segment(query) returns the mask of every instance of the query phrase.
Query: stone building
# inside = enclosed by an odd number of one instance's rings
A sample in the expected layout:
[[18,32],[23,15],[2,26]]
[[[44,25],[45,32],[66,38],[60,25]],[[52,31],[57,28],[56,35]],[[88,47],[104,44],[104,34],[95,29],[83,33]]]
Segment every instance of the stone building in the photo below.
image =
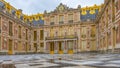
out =
[[98,30],[99,38],[98,36],[99,43],[98,41],[99,45],[99,50],[103,52],[116,53],[120,53],[120,0],[105,0],[104,4],[104,8],[102,9],[101,14],[100,12],[96,21],[98,28],[99,32]]
[[120,15],[119,11],[120,7],[119,0],[105,0],[104,4],[100,5],[97,5],[82,7],[79,4],[77,8],[70,8],[67,6],[61,3],[56,9],[50,12],[44,11],[41,15],[40,13],[32,15],[29,15],[23,14],[21,9],[17,9],[12,6],[8,3],[3,0],[0,0],[0,53],[3,54],[20,54],[37,53],[41,53],[60,54],[71,54],[81,52],[91,52],[96,51],[109,52],[107,51],[114,52],[120,52],[119,46],[120,40],[120,28],[119,30],[120,22],[119,24]]

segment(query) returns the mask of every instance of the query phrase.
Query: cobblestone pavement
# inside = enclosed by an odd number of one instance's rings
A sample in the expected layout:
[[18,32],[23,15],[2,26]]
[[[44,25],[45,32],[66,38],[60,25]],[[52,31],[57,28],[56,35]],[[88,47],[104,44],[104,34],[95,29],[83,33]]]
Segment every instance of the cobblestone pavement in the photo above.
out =
[[13,55],[9,56],[9,55],[0,56],[0,68],[120,68],[120,55],[118,54],[72,54],[74,55],[66,54],[62,54],[60,55],[56,54],[52,55],[48,54],[33,54],[31,55]]

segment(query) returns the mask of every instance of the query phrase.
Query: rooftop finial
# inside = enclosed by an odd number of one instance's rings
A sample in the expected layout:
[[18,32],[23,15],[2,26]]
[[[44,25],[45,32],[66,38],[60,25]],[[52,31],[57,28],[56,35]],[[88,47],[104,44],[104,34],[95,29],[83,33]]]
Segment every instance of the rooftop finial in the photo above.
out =
[[78,9],[82,8],[80,7],[82,6],[78,5]]
[[61,2],[60,5],[63,5]]

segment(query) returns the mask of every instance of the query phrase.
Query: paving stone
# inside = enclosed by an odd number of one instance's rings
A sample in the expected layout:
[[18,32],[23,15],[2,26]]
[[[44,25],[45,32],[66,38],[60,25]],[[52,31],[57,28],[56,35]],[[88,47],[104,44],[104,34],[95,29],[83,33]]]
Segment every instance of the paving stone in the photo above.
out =
[[[63,55],[65,54],[61,55],[55,54],[56,55],[44,54],[37,54],[33,55],[19,55],[7,56],[9,55],[5,56],[0,56],[0,68],[80,68],[78,67],[82,68],[80,67],[89,68],[95,68],[93,67],[98,68],[120,68],[120,55],[118,54],[113,55],[111,54],[98,54],[94,55],[90,54],[77,54],[69,55],[67,54]],[[59,59],[60,58],[62,59]]]

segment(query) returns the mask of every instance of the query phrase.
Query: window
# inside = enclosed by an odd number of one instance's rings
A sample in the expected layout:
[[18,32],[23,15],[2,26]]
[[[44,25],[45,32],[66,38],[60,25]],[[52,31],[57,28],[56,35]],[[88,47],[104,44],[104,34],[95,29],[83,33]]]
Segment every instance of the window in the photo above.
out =
[[74,32],[74,35],[77,36],[77,32]]
[[58,36],[58,32],[56,30],[55,35],[56,36]]
[[12,22],[9,22],[9,35],[12,36],[13,34],[12,26]]
[[95,37],[96,31],[96,27],[94,26],[90,26],[92,27],[91,30],[91,37]]
[[50,25],[54,25],[54,16],[52,16],[50,20]]
[[34,41],[38,40],[37,39],[37,31],[34,31]]
[[47,32],[47,37],[49,37],[49,32]]
[[65,36],[67,36],[67,32],[65,30]]
[[1,36],[0,38],[0,48],[1,46]]
[[1,32],[1,16],[0,18],[0,34]]
[[50,30],[50,37],[53,37],[54,36],[54,32],[52,27]]
[[112,0],[112,21],[116,20],[115,19],[115,0]]
[[73,23],[73,14],[69,14],[68,16],[68,20],[70,21],[67,22],[72,23]]
[[109,21],[108,12],[108,8],[106,11],[106,27],[108,27],[108,19]]
[[68,16],[68,20],[73,20],[73,14],[69,14]]
[[43,48],[44,46],[44,44],[42,43],[40,43],[40,47]]
[[116,13],[119,9],[119,7],[118,0],[115,0],[115,1]]
[[54,25],[54,22],[50,22],[50,25]]
[[26,28],[26,40],[28,40],[28,30]]
[[65,16],[61,15],[59,17],[59,24],[63,24],[64,22],[64,17]]
[[21,38],[21,26],[19,26],[19,38]]
[[40,30],[40,40],[43,40],[44,38],[44,31],[42,30]]
[[81,30],[81,34],[82,32],[81,36],[82,38],[86,38],[87,30],[87,28],[83,26]]
[[54,22],[54,16],[52,16],[50,20],[52,21],[50,22]]

